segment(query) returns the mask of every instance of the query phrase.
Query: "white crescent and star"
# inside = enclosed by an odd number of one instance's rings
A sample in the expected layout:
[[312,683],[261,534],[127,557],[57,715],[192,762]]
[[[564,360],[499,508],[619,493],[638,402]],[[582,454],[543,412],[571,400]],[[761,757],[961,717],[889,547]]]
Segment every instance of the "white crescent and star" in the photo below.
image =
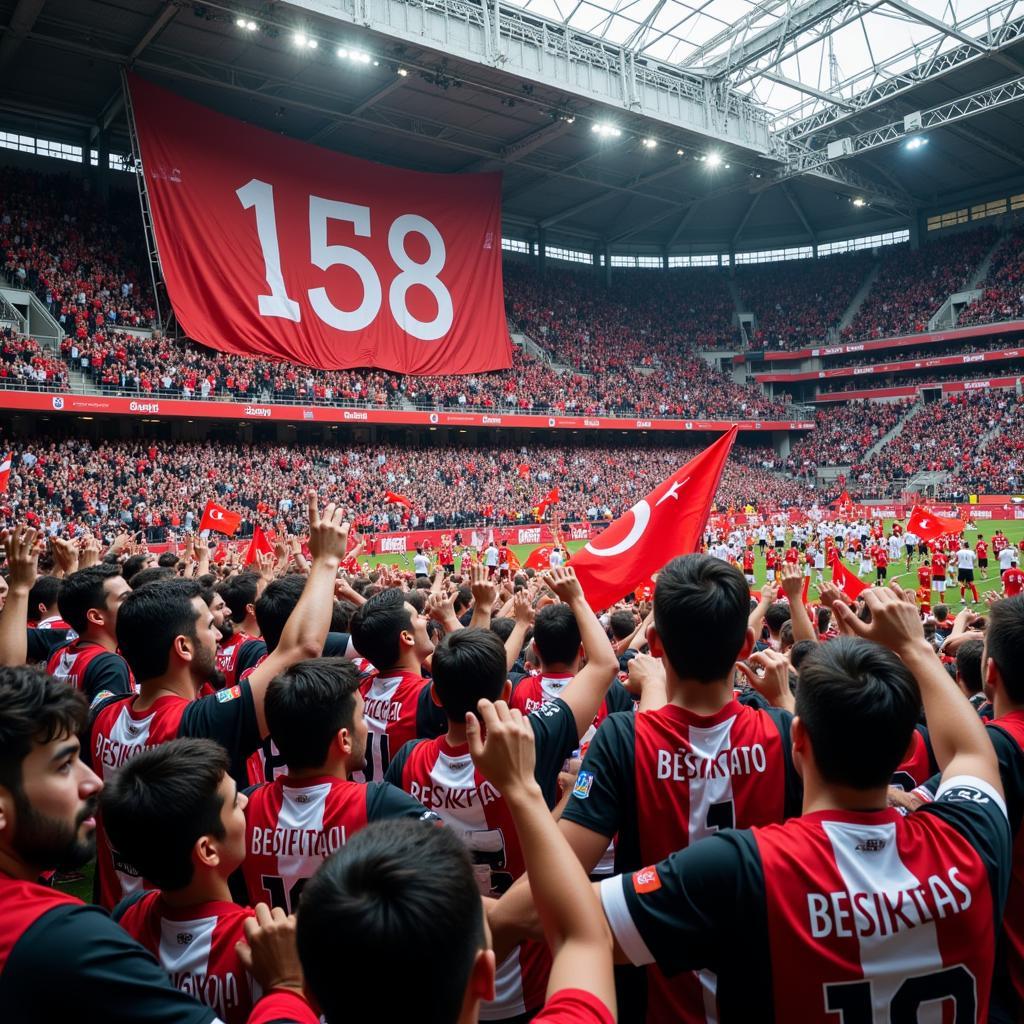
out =
[[[602,557],[613,557],[624,553],[632,548],[644,534],[651,518],[651,508],[646,499],[642,499],[630,509],[634,516],[634,523],[625,537],[621,541],[608,548],[600,549],[588,542],[583,549],[594,555]],[[655,508],[670,497],[678,502],[679,496],[678,491],[689,481],[688,477],[681,481],[674,481],[655,504]]]
[[214,508],[209,510],[209,518],[215,521],[223,521],[224,517],[223,511],[218,508]]

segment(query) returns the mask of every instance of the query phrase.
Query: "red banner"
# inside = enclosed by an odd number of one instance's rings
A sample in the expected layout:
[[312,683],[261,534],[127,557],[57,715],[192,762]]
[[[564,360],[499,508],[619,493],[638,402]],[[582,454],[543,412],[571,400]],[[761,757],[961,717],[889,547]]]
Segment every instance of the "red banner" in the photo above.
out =
[[1010,360],[1020,358],[1022,351],[1019,347],[982,352],[926,358],[859,366],[848,366],[822,370],[790,373],[780,372],[758,373],[753,376],[760,383],[775,383],[880,374],[932,368],[957,366],[967,364]]
[[1005,377],[960,381],[951,381],[916,384],[912,386],[824,392],[813,397],[811,401],[815,403],[842,402],[864,399],[916,397],[921,390],[940,388],[943,395],[978,390],[1016,388],[1019,377]]
[[764,352],[760,357],[752,353],[740,353],[739,362],[748,361],[755,362],[762,358],[768,361],[802,360],[807,358],[826,357],[861,352],[903,347],[910,345],[924,345],[966,339],[979,336],[995,336],[1024,330],[1024,321],[1017,320],[991,324],[984,324],[936,332],[903,335],[826,347],[818,347],[794,350]]
[[504,310],[501,258],[501,174],[429,174],[384,166],[330,151],[231,119],[131,75],[131,94],[161,265],[175,314],[189,336],[212,348],[237,354],[264,356],[326,369],[374,367],[412,374],[466,374],[511,367],[511,346]]
[[368,424],[418,425],[424,426],[549,428],[560,430],[676,431],[723,432],[735,425],[743,432],[812,430],[814,421],[731,421],[727,420],[625,419],[610,417],[552,416],[537,413],[505,414],[414,411],[386,409],[357,409],[328,406],[307,406],[270,403],[253,403],[153,398],[128,398],[66,393],[24,392],[0,389],[0,409],[51,411],[84,415],[101,414],[221,419],[258,422],[263,421]]

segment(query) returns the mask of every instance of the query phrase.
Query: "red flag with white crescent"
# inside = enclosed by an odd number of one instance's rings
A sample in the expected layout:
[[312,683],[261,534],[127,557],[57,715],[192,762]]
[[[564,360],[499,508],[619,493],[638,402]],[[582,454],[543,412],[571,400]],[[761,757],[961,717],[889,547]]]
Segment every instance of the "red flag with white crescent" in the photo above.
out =
[[865,590],[869,589],[868,585],[863,582],[845,567],[840,559],[837,551],[833,548],[830,566],[832,573],[832,581],[852,602]]
[[199,526],[199,531],[212,530],[230,536],[236,532],[241,522],[241,516],[226,509],[211,500],[207,502]]
[[576,554],[572,562],[589,604],[595,610],[605,609],[641,584],[649,582],[653,574],[674,557],[697,551],[726,460],[737,435],[738,428],[734,426],[704,451],[665,480]]
[[9,481],[12,463],[12,454],[10,451],[0,463],[0,493],[7,493],[9,486]]
[[966,522],[960,519],[938,516],[927,509],[919,506],[913,506],[906,529],[926,541],[932,540],[947,534],[962,534],[966,527]]

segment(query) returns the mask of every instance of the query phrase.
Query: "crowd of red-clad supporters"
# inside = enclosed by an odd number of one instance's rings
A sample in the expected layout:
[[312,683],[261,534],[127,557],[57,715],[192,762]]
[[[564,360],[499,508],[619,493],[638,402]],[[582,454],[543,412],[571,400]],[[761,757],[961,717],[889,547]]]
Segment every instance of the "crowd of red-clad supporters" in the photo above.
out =
[[1017,226],[1006,235],[994,253],[986,276],[980,287],[984,293],[958,315],[958,326],[1024,318],[1024,227]]
[[949,479],[944,485],[944,492],[959,499],[968,494],[1017,494],[1024,491],[1024,400],[1008,391],[1003,398],[997,401],[998,419],[981,420],[977,432],[985,438],[969,459],[964,460],[954,468]]
[[[4,522],[25,519],[51,533],[78,522],[103,533],[145,530],[150,540],[162,539],[164,528],[188,532],[195,530],[202,505],[209,497],[245,515],[245,532],[256,522],[295,521],[303,511],[290,505],[295,489],[316,485],[330,499],[342,503],[354,522],[370,530],[534,522],[532,507],[555,486],[559,488],[558,516],[565,521],[596,521],[618,516],[696,453],[697,448],[659,447],[640,449],[620,447],[438,448],[379,444],[332,447],[308,444],[293,446],[204,443],[51,441],[41,438],[28,444],[11,442],[16,453],[9,491],[0,496]],[[807,485],[778,474],[773,449],[735,445],[715,499],[723,509],[768,501],[787,506],[814,502]],[[408,497],[413,508],[387,504],[387,491]]]
[[51,351],[44,348],[34,339],[18,335],[10,328],[0,329],[0,387],[22,389],[66,390],[68,385],[68,372],[64,362],[54,357]]
[[34,291],[67,333],[80,339],[121,327],[149,327],[155,316],[152,297],[140,274],[142,238],[138,225],[138,206],[128,193],[116,192],[105,203],[69,176],[35,174],[11,168],[0,168],[0,265],[11,283]]
[[901,420],[912,406],[913,402],[876,402],[856,401],[816,411],[814,430],[796,436],[785,464],[788,471],[795,476],[813,477],[818,467],[851,465],[861,459],[866,451]]
[[753,341],[754,349],[805,348],[828,339],[829,331],[838,327],[843,314],[866,279],[871,263],[871,255],[865,251],[829,257],[826,261],[797,260],[759,265],[741,265],[736,268],[736,280],[744,310],[756,314],[757,329]]
[[963,290],[997,239],[996,228],[987,226],[966,232],[928,241],[915,252],[908,245],[888,246],[880,250],[880,265],[878,275],[865,300],[843,336],[849,339],[871,339],[920,332],[927,329],[928,320],[951,294]]
[[857,494],[882,496],[899,494],[913,475],[923,472],[947,473],[972,464],[977,460],[982,440],[988,432],[998,426],[1002,417],[1017,401],[1016,395],[1008,389],[988,392],[972,392],[939,402],[927,403],[907,419],[899,433],[865,462],[853,464],[849,475],[851,495]]

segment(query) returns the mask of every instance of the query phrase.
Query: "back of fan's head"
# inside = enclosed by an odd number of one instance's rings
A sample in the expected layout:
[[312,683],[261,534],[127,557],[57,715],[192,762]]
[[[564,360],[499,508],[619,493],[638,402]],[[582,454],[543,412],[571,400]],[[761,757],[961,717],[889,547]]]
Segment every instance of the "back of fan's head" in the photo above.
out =
[[796,712],[808,736],[819,773],[826,782],[862,790],[884,786],[905,756],[921,711],[920,693],[912,674],[894,654],[879,645],[857,638],[841,637],[821,645],[802,662],[796,696]]
[[741,572],[720,559],[700,554],[692,554],[674,558],[658,574],[653,603],[654,623],[666,657],[678,677],[704,682],[721,680],[729,675],[746,639],[750,604],[749,586]]
[[421,1024],[452,1024],[457,1020],[476,957],[485,947],[482,907],[468,854],[454,831],[425,822],[396,820],[368,825],[326,861],[304,888],[298,909],[297,942],[306,982],[329,1024],[371,1019],[380,1013],[381,988],[371,984],[351,984],[351,977],[339,964],[401,964],[401,983],[388,986],[387,1015],[392,1020],[414,1020]]
[[571,664],[579,654],[581,642],[581,634],[573,612],[567,604],[552,604],[544,607],[537,613],[534,626],[533,643],[544,665]]
[[396,589],[389,589],[374,595],[359,607],[352,620],[351,627],[352,640],[359,653],[381,672],[396,666],[401,655],[400,638],[403,631],[413,632],[412,617],[406,605],[406,596]]
[[300,771],[321,766],[326,761],[332,742],[342,728],[352,729],[356,702],[355,693],[359,684],[358,671],[351,661],[335,657],[323,657],[299,662],[270,682],[265,699],[265,714],[271,736],[289,768]]
[[[990,607],[988,621],[984,634],[985,643],[984,660],[994,662],[999,671],[1003,687],[1010,702],[1016,705],[1024,703],[1024,661],[1021,657],[1021,652],[1024,648],[1024,596],[1017,596],[996,602]],[[988,668],[983,662],[982,669],[983,677]]]
[[197,636],[198,614],[194,602],[202,594],[199,584],[195,579],[174,578],[149,584],[127,595],[119,611],[116,629],[119,648],[140,684],[168,672],[172,647],[176,636],[183,635],[194,641]]
[[433,686],[437,697],[451,721],[463,722],[467,712],[476,710],[479,700],[483,698],[493,701],[500,699],[507,680],[507,665],[505,648],[497,634],[488,629],[468,628],[447,634],[434,651],[432,662]]

